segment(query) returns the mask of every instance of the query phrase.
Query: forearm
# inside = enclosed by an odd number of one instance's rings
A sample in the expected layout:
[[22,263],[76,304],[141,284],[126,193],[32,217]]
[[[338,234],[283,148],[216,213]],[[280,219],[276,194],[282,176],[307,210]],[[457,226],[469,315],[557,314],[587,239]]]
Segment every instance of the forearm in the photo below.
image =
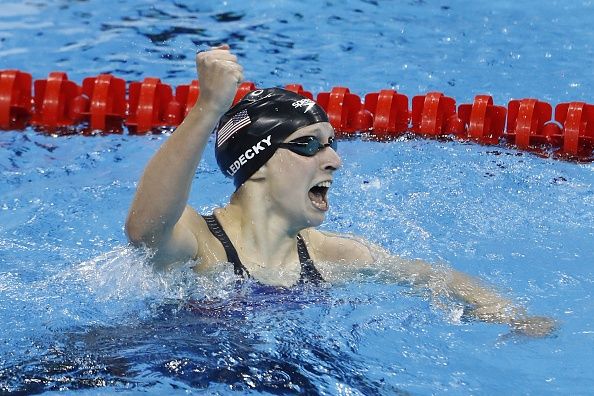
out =
[[214,128],[220,116],[220,112],[213,108],[207,103],[203,103],[199,100],[182,123],[161,147],[148,164],[140,180],[126,223],[126,230],[130,239],[134,242],[141,242],[151,245],[158,243],[159,238],[170,231],[179,219],[185,208],[196,169],[199,163],[211,132]]
[[443,297],[456,299],[472,306],[470,313],[479,319],[492,322],[509,323],[513,317],[523,311],[514,305],[512,301],[504,297],[489,287],[483,284],[476,278],[455,270],[447,266],[435,266],[421,260],[409,260],[392,257],[389,272],[393,280],[400,282],[408,282],[415,286],[427,288],[435,298]]
[[[455,270],[445,265],[432,265],[422,260],[403,259],[378,246],[356,238],[341,236],[332,233],[311,231],[307,235],[311,244],[314,240],[312,251],[318,259],[315,266],[321,270],[324,279],[331,282],[341,282],[360,276],[372,276],[385,282],[405,284],[428,289],[438,301],[442,298],[460,300],[472,306],[469,313],[477,319],[488,322],[509,324],[514,330],[527,335],[540,337],[549,335],[555,328],[555,323],[551,318],[528,315],[523,307],[515,305],[512,300],[505,298],[489,287],[481,283],[478,279]],[[315,246],[324,246],[319,251]]]
[[509,299],[504,297],[491,288],[481,283],[478,279],[452,269],[443,270],[444,274],[444,283],[445,290],[441,292],[473,306],[469,313],[478,319],[485,321],[501,323],[511,323],[512,319],[525,312]]
[[[198,101],[182,123],[149,162],[139,183],[126,223],[126,231],[131,242],[138,244],[142,243],[155,248],[167,245],[174,237],[173,230],[180,220],[186,206],[194,175],[209,137],[220,117],[231,105],[239,84],[243,78],[243,69],[237,62],[237,57],[231,54],[227,45],[223,45],[198,53],[196,57],[200,88],[200,95]],[[177,239],[184,239],[189,235],[184,232],[178,234]]]

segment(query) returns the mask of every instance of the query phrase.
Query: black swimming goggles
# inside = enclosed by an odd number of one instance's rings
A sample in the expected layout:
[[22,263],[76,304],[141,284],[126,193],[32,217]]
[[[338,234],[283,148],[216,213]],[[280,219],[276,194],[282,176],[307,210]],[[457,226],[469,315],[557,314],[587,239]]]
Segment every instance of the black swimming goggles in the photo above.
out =
[[303,136],[289,142],[283,143],[279,143],[277,147],[288,149],[297,154],[310,157],[315,155],[320,151],[327,147],[332,148],[335,152],[337,149],[337,142],[334,137],[330,137],[327,144],[322,144],[318,138],[314,136]]

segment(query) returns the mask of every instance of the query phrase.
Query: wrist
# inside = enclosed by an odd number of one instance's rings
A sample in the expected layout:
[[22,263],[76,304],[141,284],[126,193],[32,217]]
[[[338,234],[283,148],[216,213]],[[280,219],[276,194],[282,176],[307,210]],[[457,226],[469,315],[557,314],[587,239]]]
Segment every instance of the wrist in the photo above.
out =
[[211,100],[204,96],[200,96],[195,104],[191,110],[191,112],[197,112],[203,114],[207,114],[211,115],[217,119],[217,120],[228,110],[229,106],[223,106],[213,100]]
[[472,309],[472,315],[480,320],[492,322],[512,324],[517,320],[525,315],[525,311],[523,308],[515,306],[510,303],[499,303],[483,304]]

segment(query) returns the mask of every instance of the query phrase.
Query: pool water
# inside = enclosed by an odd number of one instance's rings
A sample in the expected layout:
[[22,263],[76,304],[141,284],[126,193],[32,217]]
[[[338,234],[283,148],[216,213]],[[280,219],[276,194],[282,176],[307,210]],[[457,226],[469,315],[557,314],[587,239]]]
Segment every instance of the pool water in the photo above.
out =
[[[594,387],[592,348],[594,337],[594,250],[594,166],[543,158],[502,146],[482,146],[463,142],[426,140],[407,135],[390,142],[374,142],[362,137],[338,143],[344,164],[331,191],[331,209],[323,229],[357,234],[402,256],[419,258],[474,274],[533,313],[557,319],[559,327],[552,336],[536,340],[513,333],[507,326],[475,322],[463,315],[463,306],[455,301],[434,301],[426,291],[386,283],[372,276],[329,288],[278,290],[248,283],[238,288],[229,266],[209,276],[198,277],[188,268],[169,274],[154,274],[146,264],[146,253],[128,248],[122,226],[143,167],[169,134],[52,137],[30,129],[0,133],[0,393],[38,393],[63,390],[83,393],[328,394],[351,395],[422,394],[588,394]],[[106,71],[131,81],[154,75],[175,86],[194,79],[193,50],[198,45],[228,42],[239,54],[248,79],[263,87],[298,82],[316,93],[344,84],[360,95],[389,87],[411,96],[438,89],[464,103],[479,93],[490,93],[500,105],[512,98],[536,97],[554,104],[575,99],[592,103],[593,75],[587,71],[592,59],[592,2],[445,2],[401,1],[291,2],[161,2],[135,1],[125,3],[89,1],[30,1],[3,4],[0,14],[0,69],[18,68],[42,79],[53,70],[66,71],[75,82]],[[210,143],[195,178],[207,195],[194,188],[189,202],[204,214],[225,203],[234,188],[218,171]]]

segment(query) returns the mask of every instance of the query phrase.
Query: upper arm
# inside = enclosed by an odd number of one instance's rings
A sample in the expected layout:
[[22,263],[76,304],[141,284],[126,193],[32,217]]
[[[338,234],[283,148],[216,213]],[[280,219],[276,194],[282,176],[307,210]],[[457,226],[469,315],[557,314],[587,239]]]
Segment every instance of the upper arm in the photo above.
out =
[[346,263],[358,262],[369,263],[373,261],[373,257],[370,245],[365,241],[356,237],[312,229],[308,229],[303,233],[307,241],[309,242],[308,247],[314,261],[326,261]]
[[316,266],[320,271],[325,279],[331,282],[344,280],[365,273],[377,274],[380,278],[388,278],[392,281],[400,282],[425,283],[432,271],[432,266],[422,260],[406,259],[392,254],[385,249],[362,238],[349,235],[344,235],[311,229],[307,233],[307,237],[310,242],[309,248]]
[[308,229],[302,233],[306,240],[309,253],[319,271],[324,279],[330,282],[336,282],[351,278],[361,269],[370,266],[375,261],[372,252],[371,246],[360,238],[312,229]]
[[202,219],[193,208],[187,205],[180,218],[170,232],[161,236],[160,241],[148,246],[154,250],[154,254],[151,258],[153,265],[158,268],[163,269],[167,268],[175,264],[180,264],[192,259],[196,259],[198,254],[198,238],[201,228],[206,225],[200,223]]

